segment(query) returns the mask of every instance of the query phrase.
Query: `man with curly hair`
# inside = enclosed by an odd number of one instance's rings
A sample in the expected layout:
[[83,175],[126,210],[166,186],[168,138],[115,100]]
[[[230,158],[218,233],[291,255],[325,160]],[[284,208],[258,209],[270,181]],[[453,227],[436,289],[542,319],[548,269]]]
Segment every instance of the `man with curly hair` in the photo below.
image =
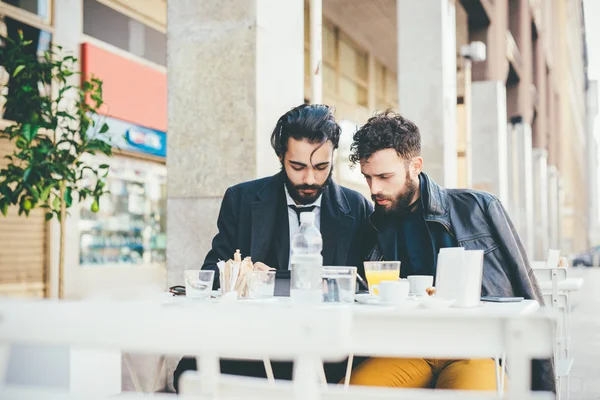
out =
[[[543,303],[542,296],[520,239],[506,211],[498,199],[490,193],[467,189],[444,189],[423,172],[424,161],[421,155],[421,136],[418,128],[413,122],[389,110],[372,117],[353,137],[351,162],[359,165],[370,189],[376,207],[371,219],[377,243],[370,255],[371,260],[401,261],[401,277],[412,275],[435,275],[438,251],[445,247],[463,247],[470,250],[485,250],[482,286],[482,296],[520,296]],[[475,359],[467,360],[371,358],[361,364],[353,373],[351,384],[416,388],[427,387],[470,390],[496,390],[495,362],[491,359]],[[551,361],[534,361],[532,387],[538,390],[554,390],[554,376]]]

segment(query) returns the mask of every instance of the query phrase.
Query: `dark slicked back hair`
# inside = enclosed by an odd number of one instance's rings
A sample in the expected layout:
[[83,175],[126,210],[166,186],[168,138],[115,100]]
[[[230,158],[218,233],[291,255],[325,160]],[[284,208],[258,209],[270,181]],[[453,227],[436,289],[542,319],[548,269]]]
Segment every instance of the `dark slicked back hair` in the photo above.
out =
[[310,104],[303,104],[292,109],[285,114],[279,119],[271,136],[271,144],[278,157],[283,158],[287,150],[289,138],[293,138],[296,140],[305,140],[313,144],[323,144],[330,140],[333,145],[333,149],[337,149],[341,132],[341,128],[336,122],[331,108],[326,105]]
[[386,149],[395,149],[398,155],[407,161],[415,157],[420,156],[421,150],[421,136],[418,128],[414,123],[395,112],[389,109],[384,112],[378,113],[371,117],[366,124],[356,131],[353,137],[353,142],[351,146],[351,150],[350,161],[355,165],[361,161],[369,159],[372,155],[378,151]]

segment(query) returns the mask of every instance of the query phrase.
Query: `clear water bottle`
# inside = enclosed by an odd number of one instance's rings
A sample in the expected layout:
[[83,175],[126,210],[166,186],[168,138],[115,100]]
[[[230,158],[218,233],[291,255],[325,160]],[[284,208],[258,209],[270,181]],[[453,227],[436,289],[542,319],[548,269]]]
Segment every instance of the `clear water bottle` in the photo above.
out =
[[301,225],[299,230],[293,237],[291,243],[291,286],[290,295],[294,304],[300,304],[307,305],[320,303],[322,300],[322,286],[321,272],[323,261],[321,253],[323,244],[321,234],[315,226],[315,214],[312,212],[304,212],[300,214]]

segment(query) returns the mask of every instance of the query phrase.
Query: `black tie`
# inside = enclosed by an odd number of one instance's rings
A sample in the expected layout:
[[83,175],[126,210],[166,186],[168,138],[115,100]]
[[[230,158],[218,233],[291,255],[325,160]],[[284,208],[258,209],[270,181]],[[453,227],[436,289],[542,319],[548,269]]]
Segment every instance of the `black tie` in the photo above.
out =
[[294,205],[287,205],[296,212],[298,220],[298,224],[300,225],[300,216],[302,212],[312,212],[317,206],[315,205],[302,207],[298,207]]

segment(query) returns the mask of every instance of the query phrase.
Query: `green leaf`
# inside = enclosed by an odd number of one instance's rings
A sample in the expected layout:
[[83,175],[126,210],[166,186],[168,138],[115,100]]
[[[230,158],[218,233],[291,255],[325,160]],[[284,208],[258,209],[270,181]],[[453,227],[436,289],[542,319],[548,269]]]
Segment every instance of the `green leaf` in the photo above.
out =
[[65,191],[65,198],[64,198],[67,209],[69,207],[71,207],[73,199],[72,196],[72,189],[71,187],[67,187]]
[[104,123],[101,128],[100,131],[101,134],[108,132],[109,128],[108,124]]
[[45,214],[45,221],[48,221],[52,219],[53,215],[53,213],[49,212]]
[[17,67],[13,73],[13,78],[17,76],[25,67],[25,65],[21,65]]
[[8,202],[2,202],[2,204],[0,208],[0,210],[4,217],[6,217],[8,212],[9,205]]
[[23,175],[23,181],[27,181],[31,172],[32,168],[30,167],[26,169]]
[[40,193],[37,187],[35,186],[30,186],[30,192],[32,193],[34,201],[34,203],[37,202],[40,196]]
[[54,209],[58,211],[59,210],[61,205],[61,201],[59,196],[55,196],[52,204]]
[[52,186],[49,186],[42,190],[42,191],[40,194],[40,199],[42,202],[46,202],[48,199]]
[[108,169],[109,167],[109,165],[107,164],[102,164],[97,168],[102,169]]

